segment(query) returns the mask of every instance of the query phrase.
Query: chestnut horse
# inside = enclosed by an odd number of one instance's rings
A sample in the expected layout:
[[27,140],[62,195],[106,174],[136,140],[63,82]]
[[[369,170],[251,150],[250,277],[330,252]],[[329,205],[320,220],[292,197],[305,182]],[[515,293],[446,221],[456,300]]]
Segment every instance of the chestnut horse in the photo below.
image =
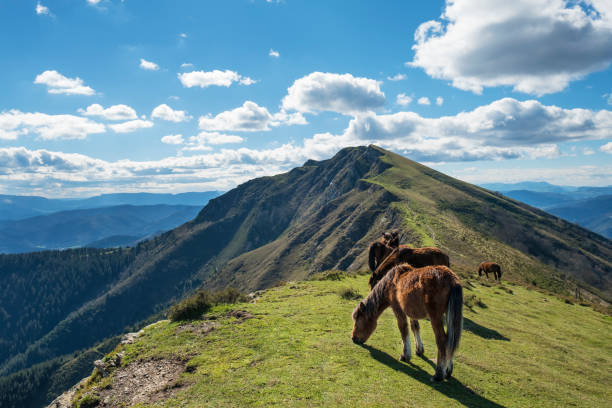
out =
[[370,278],[369,282],[370,288],[373,288],[379,280],[383,278],[388,271],[393,267],[402,263],[407,263],[417,268],[432,265],[441,265],[449,267],[450,265],[448,256],[438,248],[434,247],[413,248],[401,246],[394,250],[379,263]]
[[[422,268],[414,268],[406,263],[395,267],[380,280],[369,294],[354,310],[352,315],[354,323],[351,339],[359,345],[365,343],[376,328],[378,319],[384,310],[390,306],[394,312],[403,341],[403,350],[400,360],[406,362],[411,358],[411,350],[407,315],[411,320],[411,326],[414,337],[417,355],[422,356],[424,352],[418,320],[429,317],[435,335],[438,352],[436,371],[431,380],[440,381],[451,376],[453,369],[452,358],[458,347],[462,331],[462,312],[463,302],[462,287],[457,276],[446,266],[429,266]],[[447,332],[444,329],[444,313],[446,313]]]
[[480,277],[484,273],[488,279],[489,275],[487,274],[492,273],[493,273],[495,280],[497,280],[501,281],[502,272],[500,267],[499,264],[492,262],[482,262],[478,267],[478,274]]

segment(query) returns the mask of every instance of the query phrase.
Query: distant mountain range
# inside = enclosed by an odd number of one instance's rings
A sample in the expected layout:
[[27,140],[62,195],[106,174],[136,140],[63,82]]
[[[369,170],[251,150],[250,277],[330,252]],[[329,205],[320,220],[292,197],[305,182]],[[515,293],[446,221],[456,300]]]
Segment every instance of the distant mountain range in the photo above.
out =
[[105,248],[121,246],[132,246],[141,240],[149,238],[176,227],[194,218],[210,199],[219,196],[219,191],[173,194],[132,193],[124,194],[109,194],[81,199],[50,199],[34,196],[16,196],[0,195],[0,253],[19,253],[55,249],[82,247]]
[[132,245],[145,238],[156,235],[178,226],[194,218],[203,206],[169,205],[123,205],[97,208],[62,211],[46,215],[12,221],[0,221],[0,253],[16,253],[38,251],[49,249],[60,249],[78,247],[95,247],[100,248]]
[[114,206],[127,205],[139,206],[144,205],[182,205],[203,207],[211,199],[219,196],[223,192],[215,191],[207,192],[192,192],[176,194],[132,193],[105,194],[86,198],[52,199],[36,196],[0,195],[0,220],[17,220],[42,215],[47,215],[55,212],[80,209],[87,209]]
[[612,186],[600,187],[581,187],[559,186],[543,182],[525,182],[512,184],[495,183],[491,184],[483,184],[482,187],[499,192],[507,196],[530,205],[544,210],[561,218],[578,224],[608,238],[612,238]]

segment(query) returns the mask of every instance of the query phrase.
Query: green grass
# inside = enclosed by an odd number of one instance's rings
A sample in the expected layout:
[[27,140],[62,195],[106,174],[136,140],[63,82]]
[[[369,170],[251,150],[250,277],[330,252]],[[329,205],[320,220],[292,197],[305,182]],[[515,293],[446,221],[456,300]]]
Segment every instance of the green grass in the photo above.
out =
[[[420,321],[426,358],[414,357],[409,365],[398,360],[401,350],[401,341],[393,314],[389,309],[382,315],[377,329],[364,347],[353,344],[350,337],[352,326],[351,313],[357,301],[343,299],[339,294],[349,292],[368,293],[367,276],[347,277],[340,280],[315,280],[288,284],[268,290],[254,303],[215,306],[209,314],[214,316],[217,327],[203,337],[179,328],[181,324],[163,321],[148,328],[136,343],[118,348],[115,352],[125,351],[124,365],[135,361],[166,357],[187,359],[189,368],[181,377],[182,383],[189,384],[168,399],[153,403],[155,407],[318,406],[385,407],[392,406],[437,407],[467,406],[472,407],[600,407],[608,405],[612,397],[612,318],[576,304],[570,305],[557,298],[511,284],[484,286],[475,280],[465,285],[464,296],[473,300],[474,307],[464,309],[464,336],[455,360],[454,379],[438,384],[430,383],[436,351],[431,327],[427,321]],[[229,309],[247,310],[256,317],[241,322],[227,315]],[[90,388],[96,386],[96,381],[91,381]]]

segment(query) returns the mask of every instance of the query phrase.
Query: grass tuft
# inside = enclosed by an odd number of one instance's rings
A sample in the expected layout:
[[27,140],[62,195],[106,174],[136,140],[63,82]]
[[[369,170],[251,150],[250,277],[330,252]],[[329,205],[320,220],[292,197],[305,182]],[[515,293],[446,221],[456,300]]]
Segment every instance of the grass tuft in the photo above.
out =
[[343,279],[347,276],[345,272],[337,270],[326,270],[328,271],[324,271],[317,273],[313,274],[310,278],[310,280],[315,281],[327,281],[325,280],[338,281]]
[[169,319],[172,321],[191,320],[200,318],[205,313],[210,310],[212,306],[220,304],[230,304],[247,301],[246,296],[235,288],[228,287],[226,289],[214,292],[210,292],[205,290],[199,290],[193,295],[172,306],[169,312]]
[[341,288],[338,293],[340,297],[346,300],[358,300],[362,298],[362,296],[359,292],[358,290],[351,288]]

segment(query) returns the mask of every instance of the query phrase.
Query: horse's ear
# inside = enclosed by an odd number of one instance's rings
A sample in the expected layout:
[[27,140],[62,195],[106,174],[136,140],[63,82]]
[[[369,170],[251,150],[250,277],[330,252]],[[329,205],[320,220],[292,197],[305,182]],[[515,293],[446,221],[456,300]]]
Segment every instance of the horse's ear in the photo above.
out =
[[365,310],[365,306],[363,302],[360,302],[359,305],[359,311],[363,313]]

